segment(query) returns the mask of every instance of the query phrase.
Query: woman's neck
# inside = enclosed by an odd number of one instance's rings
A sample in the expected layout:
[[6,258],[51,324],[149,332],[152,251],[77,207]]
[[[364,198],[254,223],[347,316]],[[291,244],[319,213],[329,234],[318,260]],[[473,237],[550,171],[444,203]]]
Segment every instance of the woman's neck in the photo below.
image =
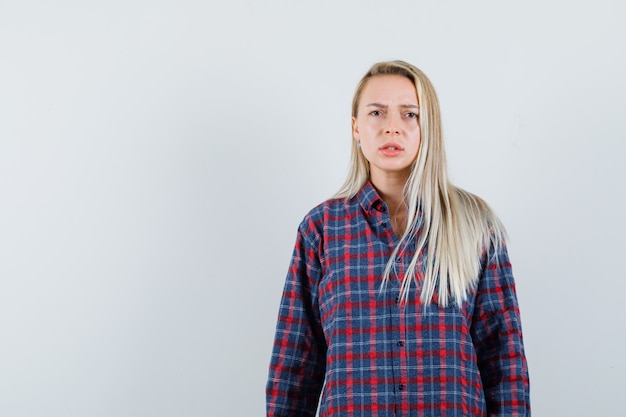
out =
[[402,235],[406,229],[407,211],[406,201],[404,199],[404,189],[408,176],[406,175],[372,175],[370,180],[389,209],[389,213],[392,224],[392,228],[398,237]]

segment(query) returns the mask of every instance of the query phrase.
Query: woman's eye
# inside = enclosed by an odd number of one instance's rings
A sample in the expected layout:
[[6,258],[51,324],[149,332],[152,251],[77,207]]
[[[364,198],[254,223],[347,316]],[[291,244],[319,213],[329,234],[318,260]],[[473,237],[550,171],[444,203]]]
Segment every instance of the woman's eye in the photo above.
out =
[[419,116],[415,113],[410,112],[406,114],[406,117],[413,119],[418,117]]
[[370,111],[370,115],[374,116],[378,116],[382,115],[382,112],[379,110],[375,110],[371,112]]

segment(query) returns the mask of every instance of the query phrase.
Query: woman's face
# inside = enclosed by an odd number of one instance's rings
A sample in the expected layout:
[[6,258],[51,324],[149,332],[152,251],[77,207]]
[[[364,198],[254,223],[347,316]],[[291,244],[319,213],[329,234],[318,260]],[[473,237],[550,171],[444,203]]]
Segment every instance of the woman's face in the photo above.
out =
[[357,117],[352,118],[353,139],[360,142],[361,149],[365,157],[370,163],[370,178],[374,182],[383,176],[400,176],[408,178],[411,166],[417,157],[421,141],[421,132],[419,122],[419,105],[415,87],[412,81],[402,75],[378,75],[369,79],[362,91],[357,110]]

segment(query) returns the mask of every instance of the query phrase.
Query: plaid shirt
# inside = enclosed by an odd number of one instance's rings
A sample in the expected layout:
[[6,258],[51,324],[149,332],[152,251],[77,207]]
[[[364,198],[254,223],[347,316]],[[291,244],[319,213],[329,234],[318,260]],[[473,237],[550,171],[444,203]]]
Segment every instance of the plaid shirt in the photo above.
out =
[[[505,248],[494,257],[493,250],[484,252],[479,282],[464,304],[441,307],[434,303],[423,305],[419,299],[421,286],[412,285],[409,302],[404,305],[398,302],[400,280],[393,275],[381,292],[383,270],[397,241],[392,229],[386,205],[368,181],[358,194],[350,200],[330,200],[313,209],[301,223],[280,306],[266,393],[268,416],[314,416],[319,405],[319,416],[530,416],[529,383],[518,307],[510,262]],[[397,259],[395,275],[401,279],[415,251],[415,240],[407,242],[402,256]]]

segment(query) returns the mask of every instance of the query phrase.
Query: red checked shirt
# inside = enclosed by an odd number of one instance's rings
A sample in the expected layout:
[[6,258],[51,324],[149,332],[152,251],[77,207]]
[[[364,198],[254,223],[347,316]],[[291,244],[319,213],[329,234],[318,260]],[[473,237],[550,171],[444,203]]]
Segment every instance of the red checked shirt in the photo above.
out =
[[314,416],[318,408],[320,417],[333,416],[530,416],[528,371],[524,353],[519,312],[510,262],[505,247],[497,254],[486,247],[477,288],[470,291],[468,299],[462,306],[453,304],[444,308],[434,303],[423,305],[419,299],[421,287],[413,284],[408,303],[398,303],[399,284],[408,263],[415,252],[415,238],[407,243],[388,284],[381,290],[383,270],[397,241],[391,228],[386,206],[369,181],[354,198],[328,201],[313,209],[301,223],[280,306],[266,392],[268,416]]

